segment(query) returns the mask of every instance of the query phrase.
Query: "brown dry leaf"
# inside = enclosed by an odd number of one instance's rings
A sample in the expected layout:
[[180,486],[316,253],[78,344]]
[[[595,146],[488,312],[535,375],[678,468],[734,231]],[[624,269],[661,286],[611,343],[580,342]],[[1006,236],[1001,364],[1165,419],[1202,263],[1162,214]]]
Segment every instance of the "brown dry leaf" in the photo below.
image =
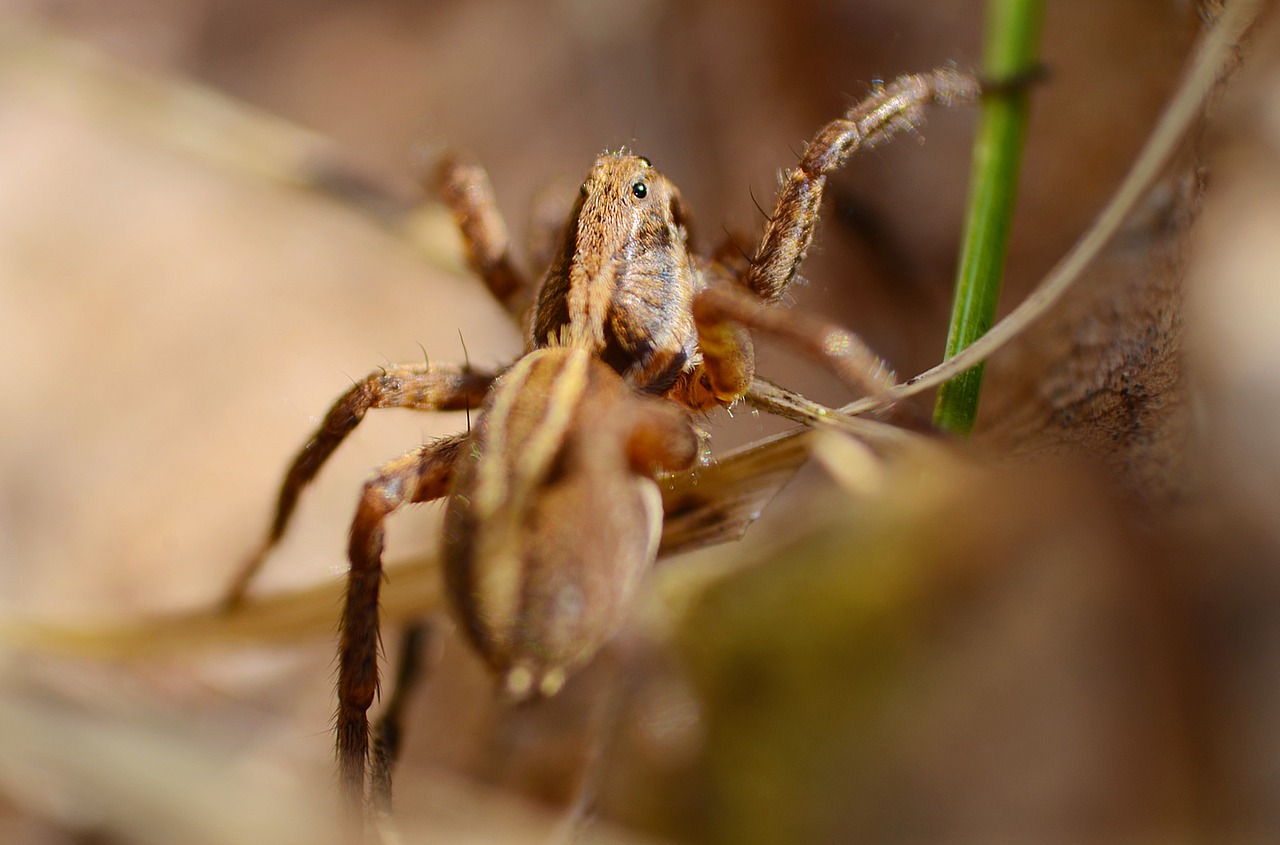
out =
[[995,455],[1028,457],[1052,455],[1080,457],[1106,465],[1119,485],[1158,504],[1185,494],[1192,482],[1188,451],[1192,412],[1183,349],[1185,284],[1190,256],[1189,238],[1201,200],[1199,179],[1192,173],[1159,186],[1139,219],[1133,221],[1075,288],[1048,316],[993,357],[986,381],[975,438]]

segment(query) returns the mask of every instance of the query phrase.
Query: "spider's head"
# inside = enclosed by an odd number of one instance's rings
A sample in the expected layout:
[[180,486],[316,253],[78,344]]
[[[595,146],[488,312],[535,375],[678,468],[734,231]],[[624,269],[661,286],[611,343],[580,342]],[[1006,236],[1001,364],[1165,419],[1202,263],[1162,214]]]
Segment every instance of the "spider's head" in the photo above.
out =
[[689,313],[697,283],[688,230],[686,209],[675,186],[643,157],[623,152],[601,154],[582,184],[581,194],[565,227],[563,246],[540,285],[531,326],[531,346],[542,347],[559,338],[564,345],[587,349],[640,389],[659,392],[671,384],[693,354],[697,336]]
[[666,178],[654,168],[648,158],[620,151],[600,155],[581,187],[584,208],[593,207],[597,212],[607,209],[634,209],[636,216],[664,216],[663,209],[669,207],[674,188]]

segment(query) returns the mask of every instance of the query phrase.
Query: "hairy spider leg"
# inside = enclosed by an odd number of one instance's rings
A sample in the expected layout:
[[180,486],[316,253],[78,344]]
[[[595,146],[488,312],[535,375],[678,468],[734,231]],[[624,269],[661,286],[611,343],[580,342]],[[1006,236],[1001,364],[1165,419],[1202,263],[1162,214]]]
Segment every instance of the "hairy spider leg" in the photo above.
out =
[[813,239],[827,175],[844,164],[857,151],[886,142],[897,132],[914,132],[924,121],[925,107],[933,103],[950,106],[978,101],[983,87],[975,77],[949,68],[899,77],[887,85],[875,88],[872,93],[840,118],[824,126],[811,141],[796,167],[787,171],[761,241],[743,284],[768,303],[778,302],[790,287]]
[[284,535],[302,493],[345,439],[359,424],[371,408],[400,408],[424,411],[462,410],[479,407],[497,374],[473,371],[466,367],[438,365],[406,365],[376,371],[357,382],[333,404],[321,423],[295,457],[281,484],[273,519],[266,537],[237,573],[223,599],[223,607],[231,610],[241,603],[267,556]]
[[440,159],[433,175],[437,195],[450,211],[462,235],[466,264],[481,278],[492,295],[513,317],[519,319],[529,305],[531,288],[527,275],[518,267],[513,255],[507,227],[499,211],[490,181],[483,167],[459,153],[449,152]]
[[392,803],[392,774],[402,751],[404,712],[415,689],[421,684],[434,628],[428,621],[420,619],[412,623],[402,632],[400,649],[390,696],[374,727],[371,740],[369,805],[375,813],[389,817]]
[[736,287],[714,286],[701,291],[692,304],[705,379],[694,379],[690,386],[692,402],[729,403],[743,397],[750,387],[755,372],[750,329],[773,336],[830,371],[851,388],[863,395],[878,396],[894,383],[894,372],[855,334],[835,324],[802,312],[767,305],[752,293]]
[[357,832],[363,823],[365,776],[369,754],[370,736],[367,712],[379,690],[379,620],[378,597],[383,574],[382,561],[385,519],[406,504],[432,501],[445,495],[467,435],[458,434],[427,444],[384,466],[364,484],[351,528],[348,555],[350,563],[347,592],[341,619],[336,733],[340,783],[351,828]]

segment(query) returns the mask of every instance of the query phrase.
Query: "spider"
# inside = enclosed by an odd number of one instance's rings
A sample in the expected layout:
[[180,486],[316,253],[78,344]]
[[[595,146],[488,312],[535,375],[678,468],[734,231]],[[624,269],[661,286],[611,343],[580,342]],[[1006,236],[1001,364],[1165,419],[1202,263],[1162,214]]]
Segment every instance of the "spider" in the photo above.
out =
[[514,700],[551,695],[620,628],[642,576],[655,559],[663,514],[656,477],[694,467],[702,447],[693,413],[733,404],[748,394],[755,373],[751,331],[773,334],[834,372],[855,389],[876,396],[892,383],[892,373],[854,334],[821,320],[775,306],[788,290],[814,237],[826,176],[857,151],[919,126],[926,105],[972,102],[981,94],[978,80],[954,70],[942,69],[877,85],[866,99],[818,131],[795,167],[787,171],[758,247],[750,259],[701,258],[693,251],[689,211],[676,187],[645,158],[624,152],[602,154],[591,168],[535,293],[516,263],[486,175],[480,167],[458,156],[444,156],[437,171],[439,192],[462,231],[468,264],[526,331],[526,354],[500,373],[436,364],[394,366],[371,373],[338,398],[283,478],[268,536],[234,581],[227,602],[234,606],[286,528],[304,488],[371,408],[431,410],[479,409],[473,429],[422,446],[381,467],[362,488],[350,534],[349,571],[339,650],[337,745],[341,787],[354,816],[364,815],[370,735],[367,713],[378,691],[379,595],[385,519],[404,505],[446,498],[442,551],[449,604],[461,631]]

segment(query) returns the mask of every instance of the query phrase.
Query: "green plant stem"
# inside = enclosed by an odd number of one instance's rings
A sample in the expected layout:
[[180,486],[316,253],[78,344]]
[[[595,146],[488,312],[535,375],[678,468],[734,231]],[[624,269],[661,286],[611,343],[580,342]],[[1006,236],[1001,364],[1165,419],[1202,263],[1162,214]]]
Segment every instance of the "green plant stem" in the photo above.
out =
[[[1014,81],[1026,78],[1037,65],[1038,42],[1043,16],[1043,0],[988,0],[986,44],[984,48],[983,75],[991,82],[1011,81],[1010,87],[992,92],[984,99],[974,152],[964,234],[946,353],[948,359],[990,329],[998,299],[1018,179],[1018,174],[1029,109],[1028,88]],[[942,430],[968,436],[976,417],[984,367],[976,366],[940,386],[933,419]]]

